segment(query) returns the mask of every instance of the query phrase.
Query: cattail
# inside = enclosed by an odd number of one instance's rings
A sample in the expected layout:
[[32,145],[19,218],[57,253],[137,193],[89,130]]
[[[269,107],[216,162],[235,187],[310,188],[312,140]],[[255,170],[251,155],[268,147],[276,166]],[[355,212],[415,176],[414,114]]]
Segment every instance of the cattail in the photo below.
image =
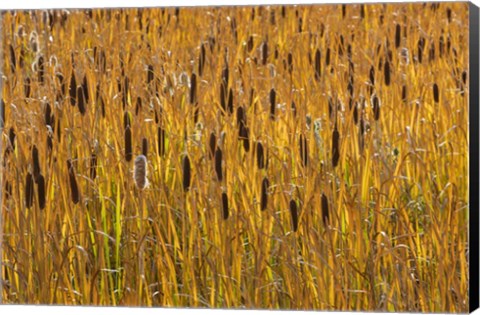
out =
[[275,119],[275,115],[276,99],[276,93],[274,88],[273,87],[270,91],[270,117],[273,121]]
[[326,195],[322,193],[321,200],[321,202],[322,218],[325,225],[326,226],[328,222],[329,218],[329,211],[328,204],[328,200]]
[[74,73],[72,73],[70,83],[69,89],[70,101],[71,105],[74,106],[76,105],[77,93],[77,86]]
[[142,154],[145,156],[147,156],[148,150],[148,142],[146,138],[142,138]]
[[332,137],[332,164],[334,168],[338,165],[339,159],[340,158],[339,145],[340,136],[336,125],[335,126]]
[[162,127],[158,127],[157,131],[158,141],[158,153],[160,156],[164,156],[165,152],[165,131]]
[[38,200],[38,204],[40,209],[44,209],[46,204],[46,199],[45,184],[45,180],[43,175],[39,175],[38,179],[37,180],[37,188]]
[[226,91],[225,85],[226,84],[222,83],[220,85],[220,103],[224,113],[226,110],[226,99],[225,95]]
[[197,85],[196,74],[194,73],[192,73],[190,81],[190,104],[195,104],[196,102],[196,93]]
[[344,4],[342,4],[342,19],[344,19],[346,15],[346,5]]
[[78,86],[77,89],[76,96],[77,94],[77,103],[79,110],[82,115],[84,115],[86,111],[84,94],[82,86]]
[[361,19],[364,19],[365,17],[365,6],[362,4],[360,7],[360,15]]
[[8,139],[10,142],[11,148],[12,146],[12,151],[15,151],[15,137],[16,137],[15,133],[15,129],[12,128],[14,127],[10,127],[10,129],[8,131]]
[[303,165],[305,168],[308,164],[308,148],[307,139],[302,135],[300,135],[299,144],[300,151],[300,155],[302,160]]
[[347,90],[349,93],[350,97],[353,97],[354,89],[354,87],[353,76],[350,76],[350,78],[348,82],[347,89]]
[[12,45],[10,43],[9,47],[10,55],[10,61],[11,67],[13,70],[14,71],[16,67],[16,60],[15,51]]
[[375,84],[375,70],[373,66],[371,66],[369,74],[370,81],[372,86],[376,85]]
[[132,132],[129,126],[125,130],[124,135],[125,139],[125,158],[127,162],[131,161],[133,156],[132,147]]
[[142,101],[141,97],[137,97],[136,102],[135,110],[135,114],[137,117],[140,112],[142,108]]
[[227,105],[228,111],[231,115],[233,112],[233,93],[232,88],[229,89],[228,97],[228,101]]
[[385,85],[389,86],[390,84],[391,79],[390,78],[390,64],[387,58],[385,61],[384,69],[384,73]]
[[464,70],[462,73],[462,80],[464,85],[468,84],[467,83],[467,72]]
[[2,99],[0,103],[0,127],[3,129],[5,122],[5,103],[3,99]]
[[191,169],[190,160],[187,154],[183,158],[182,164],[183,168],[183,187],[184,191],[189,191],[191,182]]
[[41,55],[38,59],[37,64],[38,62],[38,80],[43,86],[44,82],[45,71],[44,64],[44,57],[42,56]]
[[222,150],[219,148],[217,148],[215,152],[215,169],[218,181],[222,181],[223,180],[222,167]]
[[36,183],[38,180],[38,178],[41,172],[38,151],[37,147],[34,145],[33,145],[31,153],[32,153],[33,167],[33,176]]
[[88,104],[89,101],[89,95],[88,82],[86,74],[83,79],[82,86],[83,91],[84,99]]
[[356,102],[353,107],[353,113],[354,123],[357,124],[358,122],[358,105]]
[[213,131],[210,135],[209,140],[209,156],[211,160],[215,155],[216,147],[216,136],[214,132]]
[[199,76],[202,76],[205,62],[205,55],[206,53],[204,44],[202,43],[200,47],[200,52],[199,59],[198,70]]
[[223,218],[224,220],[228,219],[229,215],[228,202],[228,197],[226,193],[227,192],[222,192],[222,202]]
[[317,49],[315,55],[315,78],[318,82],[320,80],[321,76],[321,54],[319,49]]
[[425,45],[425,40],[422,36],[419,40],[417,45],[418,49],[418,59],[419,63],[422,63],[423,56],[423,52]]
[[25,98],[30,98],[31,86],[31,81],[29,77],[27,76],[24,81],[24,90]]
[[406,103],[407,101],[407,89],[406,85],[403,85],[402,88],[402,101]]
[[72,202],[75,204],[79,202],[80,200],[80,196],[76,179],[75,171],[74,170],[71,160],[69,160],[71,159],[67,160],[67,164],[69,175]]
[[333,119],[333,109],[334,107],[333,100],[330,95],[328,98],[328,107],[329,115],[330,119]]
[[298,220],[297,205],[295,201],[294,200],[290,200],[290,202],[289,206],[292,219],[292,221],[293,231],[296,232],[298,228]]
[[154,79],[154,70],[153,65],[148,65],[147,74],[147,85],[151,85],[150,84]]
[[291,52],[290,51],[287,58],[288,64],[288,70],[291,75],[293,71],[293,56]]
[[261,206],[261,211],[262,211],[266,210],[268,202],[268,195],[269,181],[267,177],[264,177],[262,181],[261,188],[261,202],[260,200]]
[[263,146],[261,142],[257,142],[256,149],[257,165],[259,169],[263,169],[265,167],[265,163],[264,150]]
[[23,47],[22,46],[20,52],[19,57],[19,61],[18,63],[20,68],[23,69],[24,67],[25,51]]
[[30,208],[33,204],[34,188],[34,182],[32,174],[29,172],[28,171],[26,178],[25,190],[25,194],[26,208]]
[[241,125],[240,128],[240,139],[243,140],[244,151],[249,152],[250,147],[249,136],[249,128],[244,125]]
[[90,176],[93,181],[96,177],[97,158],[96,154],[93,151],[90,158]]
[[326,58],[325,60],[326,66],[329,66],[330,62],[330,49],[328,46],[326,53]]
[[239,106],[237,109],[236,117],[237,121],[237,125],[239,126],[246,125],[246,118],[245,111],[243,107],[244,106]]
[[400,24],[398,24],[396,25],[395,40],[395,44],[396,48],[399,48],[401,43],[401,28]]
[[433,62],[435,58],[435,46],[434,42],[432,42],[430,47],[429,54],[429,62]]
[[435,82],[433,86],[433,92],[434,100],[437,104],[439,101],[439,89],[437,84]]
[[292,101],[291,106],[291,110],[294,117],[296,117],[296,105],[294,101]]
[[262,45],[262,64],[265,65],[267,64],[268,58],[268,45],[267,41],[264,41]]
[[134,163],[134,178],[135,184],[138,189],[142,190],[146,187],[148,183],[147,174],[147,159],[145,155],[139,155],[135,158]]
[[439,39],[439,57],[441,58],[443,57],[444,49],[444,37],[442,34]]
[[51,107],[49,103],[47,102],[45,106],[45,111],[44,115],[45,125],[50,126],[52,126],[52,118],[53,118],[51,114]]
[[248,40],[247,43],[247,51],[250,53],[252,51],[254,44],[254,40],[252,35],[250,35]]
[[378,98],[377,95],[374,95],[372,98],[372,103],[374,115],[374,119],[377,121],[379,120],[380,114],[380,103]]

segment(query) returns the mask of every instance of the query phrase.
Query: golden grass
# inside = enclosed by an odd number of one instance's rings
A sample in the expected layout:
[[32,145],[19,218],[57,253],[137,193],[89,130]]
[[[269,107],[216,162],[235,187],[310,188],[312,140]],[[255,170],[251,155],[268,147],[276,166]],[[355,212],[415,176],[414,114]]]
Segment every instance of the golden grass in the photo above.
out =
[[[6,104],[2,171],[3,270],[5,303],[227,307],[287,309],[466,312],[468,303],[468,90],[468,6],[465,2],[440,4],[334,5],[275,7],[225,7],[72,11],[4,13],[3,18],[3,98]],[[146,152],[149,186],[140,191],[134,184],[132,157]],[[243,109],[238,122],[234,114],[241,105]],[[32,146],[39,158],[32,161]]]

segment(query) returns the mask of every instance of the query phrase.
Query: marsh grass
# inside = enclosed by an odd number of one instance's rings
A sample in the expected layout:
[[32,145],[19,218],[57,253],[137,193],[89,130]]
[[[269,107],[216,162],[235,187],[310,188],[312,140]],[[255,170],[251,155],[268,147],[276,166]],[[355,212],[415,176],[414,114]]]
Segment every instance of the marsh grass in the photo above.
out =
[[[468,6],[464,3],[442,3],[437,6],[418,4],[321,5],[313,6],[128,9],[3,13],[3,66],[2,98],[5,105],[5,126],[2,136],[2,191],[2,205],[3,243],[3,302],[80,305],[129,305],[195,307],[442,312],[466,312],[468,304],[468,96]],[[148,155],[148,186],[141,190],[135,185],[133,156],[142,153]],[[442,54],[438,48],[440,36],[445,37]],[[158,148],[147,150],[146,140]]]

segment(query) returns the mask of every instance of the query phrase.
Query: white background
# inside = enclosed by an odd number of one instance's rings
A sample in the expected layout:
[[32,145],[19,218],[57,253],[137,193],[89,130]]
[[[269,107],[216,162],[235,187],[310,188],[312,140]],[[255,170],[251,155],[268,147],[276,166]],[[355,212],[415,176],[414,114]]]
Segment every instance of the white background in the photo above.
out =
[[[222,5],[243,5],[266,4],[300,4],[323,3],[359,3],[380,2],[369,0],[356,0],[352,1],[340,0],[324,0],[320,1],[310,0],[247,0],[243,1],[239,0],[185,0],[165,1],[143,0],[128,1],[128,0],[58,0],[19,0],[15,1],[7,0],[0,0],[0,10],[5,9],[54,8],[91,8],[114,7],[138,7],[143,6],[148,7],[169,6]],[[113,308],[97,307],[69,307],[55,306],[51,307],[41,306],[8,306],[2,305],[0,308],[0,314],[30,314],[34,313],[39,315],[48,314],[66,314],[70,315],[83,314],[93,315],[98,314],[112,313],[116,315],[124,315],[131,314],[135,315],[154,314],[165,314],[169,315],[184,314],[202,314],[207,315],[224,314],[249,315],[312,314],[312,312],[259,311],[231,310],[218,310],[162,309],[133,308],[123,307]],[[352,315],[359,313],[343,312],[330,312],[327,314],[338,315]],[[473,3],[480,7],[480,0],[474,0]],[[473,314],[480,315],[480,310],[476,310]],[[407,1],[387,1],[389,2],[405,2]],[[370,313],[380,315],[385,313]],[[453,2],[439,0],[439,2]],[[420,2],[418,1],[408,1],[411,2]],[[477,268],[480,266],[472,266]]]

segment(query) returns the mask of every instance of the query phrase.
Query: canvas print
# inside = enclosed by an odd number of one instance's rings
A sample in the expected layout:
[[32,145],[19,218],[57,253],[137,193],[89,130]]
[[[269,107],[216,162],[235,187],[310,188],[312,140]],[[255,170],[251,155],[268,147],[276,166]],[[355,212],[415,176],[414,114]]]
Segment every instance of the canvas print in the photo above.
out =
[[469,303],[469,178],[469,4],[465,2],[419,3],[195,7],[66,10],[20,10],[3,12],[1,26],[2,45],[1,224],[1,301],[7,304],[42,304],[266,309],[332,311],[467,312]]

